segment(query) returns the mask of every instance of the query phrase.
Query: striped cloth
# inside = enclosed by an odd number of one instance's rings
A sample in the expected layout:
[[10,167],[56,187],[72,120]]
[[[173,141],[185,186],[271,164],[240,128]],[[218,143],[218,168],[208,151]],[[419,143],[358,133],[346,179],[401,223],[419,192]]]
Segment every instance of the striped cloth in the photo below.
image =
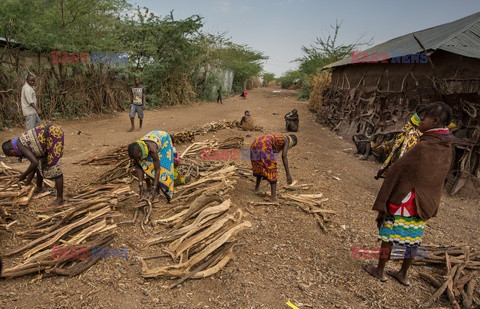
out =
[[398,206],[389,202],[388,209],[388,214],[384,223],[380,229],[378,238],[385,242],[389,242],[396,245],[402,245],[408,247],[417,247],[421,242],[425,226],[425,221],[421,219],[418,215],[415,202],[415,189],[413,189],[402,201]]

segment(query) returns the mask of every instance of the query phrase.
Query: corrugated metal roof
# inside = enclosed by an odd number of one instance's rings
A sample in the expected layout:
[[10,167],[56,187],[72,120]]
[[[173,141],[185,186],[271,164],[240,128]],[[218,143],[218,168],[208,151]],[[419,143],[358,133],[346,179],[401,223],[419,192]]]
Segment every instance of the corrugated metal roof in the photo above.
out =
[[[414,34],[424,46],[427,51],[444,50],[453,53],[469,57],[480,59],[480,12],[468,16],[455,21],[415,32],[392,39],[361,52],[371,55],[373,53],[389,53],[388,59],[392,58],[392,53],[413,54],[422,52],[421,48],[414,38]],[[352,64],[352,56],[348,57],[325,66],[324,69],[329,68]]]

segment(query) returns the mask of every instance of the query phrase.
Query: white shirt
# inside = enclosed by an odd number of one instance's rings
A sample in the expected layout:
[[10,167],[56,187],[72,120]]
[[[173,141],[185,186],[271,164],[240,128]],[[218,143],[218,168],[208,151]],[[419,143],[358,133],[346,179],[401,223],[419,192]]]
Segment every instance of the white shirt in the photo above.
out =
[[35,91],[27,82],[23,85],[21,95],[21,104],[22,108],[23,116],[27,116],[31,115],[36,114],[36,110],[31,106],[32,103],[36,104],[36,96]]

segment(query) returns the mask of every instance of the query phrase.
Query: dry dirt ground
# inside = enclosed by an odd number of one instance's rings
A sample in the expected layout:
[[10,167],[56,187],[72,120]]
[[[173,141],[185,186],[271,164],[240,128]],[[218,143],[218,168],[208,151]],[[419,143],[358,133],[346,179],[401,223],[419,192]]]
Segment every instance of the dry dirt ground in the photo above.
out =
[[[235,250],[236,258],[217,274],[205,279],[188,281],[171,290],[163,288],[171,281],[160,279],[143,279],[140,275],[140,264],[135,257],[155,253],[159,248],[143,248],[142,243],[151,236],[143,233],[139,226],[121,225],[113,247],[128,246],[128,259],[104,259],[79,276],[71,278],[51,277],[39,280],[33,276],[0,281],[0,307],[5,308],[135,308],[288,308],[285,303],[289,301],[301,308],[416,308],[435,291],[418,277],[418,271],[440,274],[440,270],[422,266],[413,266],[410,273],[412,287],[404,287],[391,279],[383,284],[362,270],[363,265],[371,260],[351,258],[351,246],[359,246],[367,248],[378,247],[376,239],[375,213],[370,209],[381,183],[373,178],[379,165],[372,161],[361,161],[349,151],[354,146],[316,123],[305,102],[296,101],[293,91],[272,92],[269,88],[251,90],[246,101],[236,97],[225,99],[223,105],[210,102],[146,112],[144,128],[141,132],[126,133],[129,123],[127,112],[58,122],[66,132],[66,150],[64,157],[65,185],[67,194],[90,182],[109,167],[79,166],[73,163],[134,141],[150,130],[157,129],[176,132],[212,121],[239,119],[245,110],[249,110],[258,125],[263,126],[266,132],[285,132],[283,115],[293,108],[299,110],[300,119],[299,144],[288,153],[292,176],[301,184],[312,184],[309,193],[322,193],[329,199],[324,207],[336,211],[327,233],[322,232],[312,216],[292,206],[247,206],[248,201],[261,200],[253,192],[254,180],[241,177],[232,196],[233,203],[244,210],[253,227],[244,234]],[[462,245],[479,246],[479,201],[443,196],[438,217],[428,222],[423,244],[436,245]],[[260,132],[244,132],[233,128],[201,136],[197,140],[243,136],[247,147]],[[1,231],[0,235],[5,252],[22,243],[22,239],[13,238],[11,232]],[[133,213],[132,204],[119,207],[120,221],[130,219]],[[21,128],[0,132],[1,141],[22,133]],[[26,164],[7,159],[7,164],[24,169]],[[285,172],[280,169],[279,186],[285,185]],[[399,262],[390,262],[386,268],[399,268]],[[6,267],[13,267],[13,259],[5,259]],[[448,306],[444,298],[435,305]],[[240,160],[236,164],[249,166],[249,162]],[[262,190],[268,190],[267,184],[262,184]],[[42,199],[48,202],[53,196]],[[20,211],[28,214],[28,208]]]

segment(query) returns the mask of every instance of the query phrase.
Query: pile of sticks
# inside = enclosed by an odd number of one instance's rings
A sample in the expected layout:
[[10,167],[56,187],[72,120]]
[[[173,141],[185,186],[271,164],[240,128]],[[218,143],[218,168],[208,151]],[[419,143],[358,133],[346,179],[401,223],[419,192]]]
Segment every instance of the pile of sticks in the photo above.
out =
[[235,120],[233,121],[217,121],[219,122],[214,121],[210,123],[208,123],[200,127],[195,129],[195,134],[198,135],[205,134],[211,132],[215,132],[222,129],[229,129],[238,127],[239,122]]
[[133,179],[132,172],[134,168],[130,159],[126,153],[125,157],[119,162],[111,169],[100,175],[95,182],[96,184],[119,183],[127,184],[131,183]]
[[0,162],[0,206],[15,206],[19,205],[23,206],[28,205],[34,193],[35,187],[32,185],[27,186],[23,186],[18,182],[18,178],[21,174],[20,172],[8,166],[2,162]]
[[110,185],[97,188],[86,188],[70,199],[68,203],[59,210],[53,208],[37,209],[39,220],[30,230],[17,232],[16,235],[33,240],[22,246],[5,253],[4,257],[16,256],[22,253],[22,261],[14,267],[3,270],[2,275],[6,277],[16,277],[36,273],[43,273],[49,275],[75,276],[86,270],[96,263],[101,257],[92,257],[92,247],[104,247],[111,244],[116,234],[116,225],[113,220],[116,215],[113,209],[116,204],[132,194],[128,185]]
[[[432,265],[444,267],[445,275],[442,279],[437,279],[430,275],[425,273],[419,273],[420,277],[431,284],[437,289],[428,300],[424,304],[425,308],[431,307],[445,292],[452,308],[471,308],[475,300],[476,306],[480,305],[480,301],[478,297],[480,290],[476,287],[476,283],[478,276],[478,270],[480,270],[480,250],[476,250],[469,247],[452,247],[448,248],[430,247],[425,247],[428,253],[428,257],[415,259],[414,264],[421,265]],[[474,296],[475,289],[477,296]]]
[[[310,185],[304,184],[296,185],[296,180],[292,184],[284,186],[278,193],[279,202],[255,201],[249,202],[249,205],[256,206],[278,206],[283,205],[296,206],[306,213],[311,214],[315,219],[322,231],[327,232],[327,225],[331,223],[330,215],[336,214],[336,211],[323,208],[324,204],[329,199],[324,197],[322,193],[310,194],[298,193],[298,190],[306,190],[310,188]],[[251,173],[244,169],[239,171],[241,176],[250,177]]]
[[196,164],[199,169],[199,178],[185,185],[179,186],[173,201],[184,203],[185,202],[191,202],[196,197],[202,194],[215,193],[223,196],[227,194],[233,189],[238,179],[237,170],[236,166],[228,164],[226,165],[212,161],[202,161]]
[[[176,214],[157,220],[157,222],[167,223],[171,226],[169,230],[156,237],[147,240],[147,245],[163,245],[162,254],[152,257],[142,257],[142,270],[141,275],[146,278],[164,277],[169,278],[180,278],[168,287],[172,288],[191,278],[204,278],[220,271],[233,258],[233,248],[238,239],[237,233],[251,226],[251,222],[242,220],[243,214],[241,210],[229,211],[232,207],[230,199],[224,200],[220,195],[212,194],[203,194],[193,201],[188,208],[178,209]],[[155,267],[149,267],[145,261],[151,258],[170,257],[172,264]]]
[[242,137],[236,136],[238,137],[234,137],[228,138],[218,143],[218,149],[239,149],[243,147],[244,143],[244,138]]
[[212,149],[218,149],[218,142],[210,140],[206,140],[202,142],[197,142],[193,143],[189,146],[179,155],[181,159],[188,158],[192,158],[197,159],[202,157],[202,153],[206,150],[209,151]]
[[288,193],[279,193],[279,198],[284,199],[283,203],[285,204],[294,205],[298,207],[306,213],[311,214],[315,219],[318,225],[322,231],[327,232],[327,225],[331,223],[330,215],[337,213],[333,210],[322,208],[322,207],[325,202],[328,201],[328,198],[324,198],[322,193],[314,194],[304,194],[296,193],[298,194]]
[[74,163],[74,164],[85,165],[110,165],[117,162],[125,160],[128,156],[128,146],[122,146],[104,155],[94,157],[90,159],[85,159]]
[[213,150],[224,149],[239,149],[243,147],[244,143],[244,137],[231,137],[219,142],[212,140],[206,140],[202,142],[196,142],[188,147],[180,154],[180,158],[199,158],[203,159],[203,154],[210,156]]

